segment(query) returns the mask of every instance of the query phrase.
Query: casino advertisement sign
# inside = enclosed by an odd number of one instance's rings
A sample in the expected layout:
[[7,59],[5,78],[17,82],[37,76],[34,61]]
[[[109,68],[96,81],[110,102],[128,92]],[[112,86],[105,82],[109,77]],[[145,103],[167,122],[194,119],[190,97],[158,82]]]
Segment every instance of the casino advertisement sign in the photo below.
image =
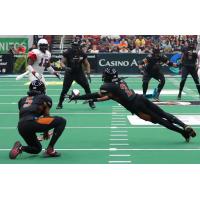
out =
[[[149,54],[143,54],[123,53],[99,53],[101,54],[96,54],[96,66],[93,66],[95,70],[96,73],[100,73],[107,67],[115,67],[119,72],[120,73],[126,73],[139,74],[140,72],[138,68],[139,63]],[[161,65],[161,71],[166,74],[176,75],[179,74],[179,67],[174,67],[165,65]],[[180,54],[168,54],[165,56],[168,56],[169,60],[173,62],[178,64],[180,60]]]

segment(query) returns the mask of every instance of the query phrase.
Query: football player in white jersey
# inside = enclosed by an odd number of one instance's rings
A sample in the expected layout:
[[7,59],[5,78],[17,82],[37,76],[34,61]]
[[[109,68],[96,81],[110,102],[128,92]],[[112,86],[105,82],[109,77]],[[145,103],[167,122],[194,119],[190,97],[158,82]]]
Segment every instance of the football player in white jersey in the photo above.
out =
[[29,52],[28,57],[28,66],[27,68],[29,72],[28,77],[30,82],[31,82],[38,79],[39,80],[46,84],[45,79],[43,73],[45,69],[46,68],[50,73],[55,75],[56,76],[60,79],[61,79],[61,77],[59,73],[54,70],[50,64],[51,53],[48,50],[48,43],[46,39],[40,39],[38,42],[38,48],[33,50]]

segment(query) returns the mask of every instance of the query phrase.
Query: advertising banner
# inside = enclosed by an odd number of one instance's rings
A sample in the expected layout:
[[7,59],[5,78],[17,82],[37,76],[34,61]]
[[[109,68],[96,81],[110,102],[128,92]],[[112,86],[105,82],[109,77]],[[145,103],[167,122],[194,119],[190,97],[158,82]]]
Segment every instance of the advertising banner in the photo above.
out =
[[0,74],[11,74],[13,71],[13,58],[11,54],[0,54]]
[[0,38],[0,53],[8,53],[8,51],[12,48],[16,49],[21,45],[23,45],[26,49],[27,52],[28,48],[28,38],[11,38],[7,37],[9,38]]

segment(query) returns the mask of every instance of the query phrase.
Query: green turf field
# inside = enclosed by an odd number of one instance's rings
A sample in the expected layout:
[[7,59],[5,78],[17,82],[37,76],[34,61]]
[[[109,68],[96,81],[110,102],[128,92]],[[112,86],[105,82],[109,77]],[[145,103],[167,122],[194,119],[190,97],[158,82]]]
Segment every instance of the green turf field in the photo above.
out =
[[[20,98],[26,94],[27,88],[27,79],[17,81],[13,78],[0,77],[0,163],[19,164],[104,164],[157,164],[161,163],[168,164],[193,164],[200,163],[200,136],[198,135],[187,144],[180,135],[158,125],[131,125],[127,117],[130,113],[115,102],[109,101],[96,104],[97,108],[95,110],[91,110],[88,105],[82,104],[81,100],[78,104],[65,102],[63,110],[55,110],[62,86],[55,78],[48,78],[46,79],[50,84],[47,89],[48,95],[52,97],[54,105],[51,111],[52,115],[64,116],[68,121],[67,126],[56,147],[63,155],[58,158],[44,158],[41,153],[38,155],[31,155],[24,153],[15,160],[9,160],[8,155],[10,149],[15,141],[20,140],[24,145],[24,141],[19,136],[16,128],[18,117],[17,103]],[[161,106],[163,109],[173,114],[186,115],[199,115],[199,106]],[[176,100],[180,78],[166,78],[165,90],[177,92],[174,94],[161,94],[161,100],[166,101]],[[199,100],[195,86],[192,79],[188,78],[184,91],[183,100]],[[141,78],[127,78],[126,80],[130,87],[134,89],[141,89]],[[92,91],[96,91],[102,83],[100,78],[93,78],[91,86]],[[149,88],[154,88],[157,83],[152,80]],[[194,125],[195,129],[200,133],[200,121],[199,124]],[[79,89],[83,94],[83,91],[76,83],[71,87]],[[43,142],[43,148],[46,148],[48,141]]]

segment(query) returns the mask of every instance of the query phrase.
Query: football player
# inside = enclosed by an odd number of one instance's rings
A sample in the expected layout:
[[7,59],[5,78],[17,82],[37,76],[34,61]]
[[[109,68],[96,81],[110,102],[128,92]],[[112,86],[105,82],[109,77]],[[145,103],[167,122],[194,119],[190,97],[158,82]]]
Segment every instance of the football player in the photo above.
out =
[[50,73],[55,75],[56,76],[60,79],[61,79],[61,77],[59,73],[55,71],[51,65],[50,64],[51,53],[48,50],[48,41],[45,39],[40,39],[37,44],[38,48],[36,49],[31,50],[28,54],[28,64],[27,68],[30,73],[29,73],[28,77],[30,82],[37,79],[42,81],[46,85],[45,79],[43,73],[45,69],[46,68]]
[[127,86],[126,82],[118,77],[118,73],[115,68],[106,68],[103,74],[102,79],[104,83],[100,88],[100,91],[95,93],[78,96],[73,95],[69,98],[72,100],[86,100],[91,99],[95,102],[104,101],[111,99],[118,102],[133,114],[136,114],[140,118],[144,120],[149,121],[153,123],[157,123],[169,129],[179,133],[184,137],[188,143],[191,137],[195,137],[196,135],[195,131],[189,126],[185,124],[177,118],[171,114],[164,111],[154,103],[150,101],[142,95],[137,94],[131,89]]
[[[65,72],[62,91],[60,95],[59,102],[56,109],[62,109],[63,107],[63,102],[67,93],[69,90],[71,86],[73,81],[75,81],[81,86],[84,88],[86,94],[90,94],[91,92],[88,80],[91,82],[90,71],[90,65],[88,61],[87,56],[82,50],[80,44],[81,46],[80,41],[73,41],[71,48],[69,48],[63,52],[62,66],[63,64],[65,71]],[[94,110],[95,106],[94,102],[89,102],[89,106]],[[83,70],[83,65],[86,69],[86,76]],[[87,79],[86,77],[87,74]]]
[[194,49],[194,44],[189,44],[189,45],[183,52],[181,60],[182,68],[181,80],[179,88],[179,93],[177,99],[180,100],[181,100],[181,94],[188,76],[190,73],[194,81],[200,97],[200,84],[198,75],[197,70],[196,64],[198,65],[199,63],[197,61],[198,56],[195,50]]
[[143,94],[145,97],[148,87],[150,79],[153,78],[160,82],[159,83],[157,87],[156,94],[154,98],[155,100],[159,101],[159,97],[160,93],[163,88],[165,84],[165,79],[164,75],[161,71],[160,68],[162,63],[169,65],[177,66],[171,62],[169,62],[168,58],[165,56],[160,54],[160,52],[159,48],[154,48],[153,51],[153,53],[147,56],[144,60],[140,62],[139,68],[141,72],[143,75],[143,82],[142,86],[143,90]]
[[24,152],[32,154],[37,154],[41,152],[42,146],[37,137],[36,133],[43,133],[43,138],[49,139],[49,130],[54,129],[53,134],[47,148],[45,152],[45,157],[57,157],[61,154],[54,150],[54,146],[64,130],[65,129],[66,121],[64,118],[55,116],[55,117],[50,115],[50,110],[52,106],[52,101],[50,97],[45,94],[45,86],[43,82],[38,80],[34,80],[29,87],[28,96],[21,98],[18,103],[19,113],[18,131],[21,136],[27,144],[27,146],[22,145],[19,141],[15,142],[15,143],[9,154],[10,159],[15,159],[20,153]]

